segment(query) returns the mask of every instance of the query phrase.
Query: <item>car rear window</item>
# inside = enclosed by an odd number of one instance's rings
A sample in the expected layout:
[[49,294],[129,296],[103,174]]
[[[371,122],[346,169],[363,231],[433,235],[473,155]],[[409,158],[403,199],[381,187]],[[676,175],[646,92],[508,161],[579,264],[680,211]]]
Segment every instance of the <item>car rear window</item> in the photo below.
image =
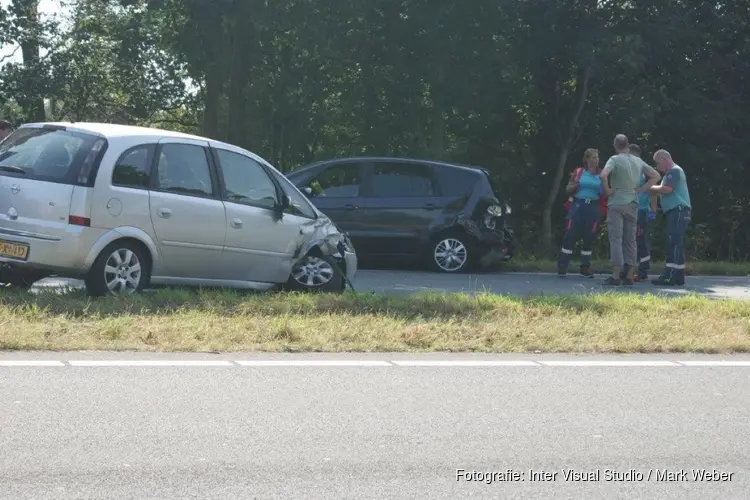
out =
[[88,185],[92,183],[100,153],[106,145],[106,140],[95,135],[55,128],[44,128],[24,127],[15,131],[0,144],[0,175],[13,176],[58,183]]

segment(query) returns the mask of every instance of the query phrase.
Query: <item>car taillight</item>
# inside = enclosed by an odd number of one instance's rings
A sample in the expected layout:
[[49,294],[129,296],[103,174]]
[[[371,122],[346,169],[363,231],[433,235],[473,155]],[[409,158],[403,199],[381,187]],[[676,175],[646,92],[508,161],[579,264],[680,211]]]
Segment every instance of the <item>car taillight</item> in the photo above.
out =
[[85,217],[75,216],[70,215],[72,216],[69,216],[69,224],[74,225],[82,226],[86,227],[90,227],[90,219]]

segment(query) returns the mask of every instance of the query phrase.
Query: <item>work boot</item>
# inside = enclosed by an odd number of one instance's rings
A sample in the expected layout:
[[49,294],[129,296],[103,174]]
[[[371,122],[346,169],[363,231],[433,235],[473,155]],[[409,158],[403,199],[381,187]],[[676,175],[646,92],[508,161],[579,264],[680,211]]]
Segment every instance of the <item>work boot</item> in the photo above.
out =
[[567,269],[562,267],[559,267],[558,269],[557,276],[561,278],[565,278],[567,275]]
[[652,284],[658,286],[681,286],[685,284],[684,278],[669,278],[665,276],[661,276],[653,281],[652,279]]
[[595,274],[590,265],[581,265],[580,268],[580,272],[581,276],[588,278],[593,278]]
[[608,286],[619,286],[622,284],[620,279],[617,279],[611,276],[609,276],[603,283],[603,285]]
[[625,264],[623,267],[623,269],[620,273],[620,278],[621,280],[626,278],[630,269],[631,266],[629,264]]

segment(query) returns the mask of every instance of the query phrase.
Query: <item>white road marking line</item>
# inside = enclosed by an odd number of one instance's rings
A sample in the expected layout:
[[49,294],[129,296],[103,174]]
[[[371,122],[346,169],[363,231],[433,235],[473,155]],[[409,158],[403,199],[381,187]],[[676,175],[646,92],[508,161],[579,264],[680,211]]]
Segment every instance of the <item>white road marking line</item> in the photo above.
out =
[[19,367],[21,366],[34,367],[55,366],[56,367],[65,366],[64,362],[53,360],[10,360],[6,361],[0,361],[0,367]]
[[507,361],[475,360],[477,361],[468,360],[464,361],[460,360],[450,361],[428,360],[421,361],[419,360],[408,360],[404,361],[392,361],[393,364],[400,366],[425,367],[432,366],[447,367],[452,366],[457,367],[461,366],[470,367],[499,366],[540,366],[539,364],[533,361],[525,361],[521,360],[515,361]]
[[722,366],[750,366],[750,361],[744,361],[740,360],[734,361],[681,361],[678,363],[688,366],[699,367]]
[[604,367],[616,367],[614,366],[626,367],[665,366],[680,366],[676,363],[671,361],[661,361],[657,360],[649,361],[608,361],[604,360],[600,361],[581,361],[540,361],[540,363],[547,366],[568,367],[584,366],[589,367],[595,367],[599,366]]
[[384,367],[391,366],[414,367],[532,367],[544,366],[551,367],[668,367],[678,366],[691,367],[750,367],[750,360],[692,360],[678,361],[656,360],[567,360],[534,361],[529,360],[380,360],[66,360],[0,360],[0,367],[62,367],[66,366],[83,367],[222,367],[232,366],[259,367],[358,367]]
[[221,360],[173,360],[175,361],[167,360],[76,360],[69,362],[71,366],[86,367],[118,367],[129,366],[134,367],[153,366],[165,367],[163,366],[199,367],[222,366],[233,366],[232,362]]
[[241,366],[327,366],[392,366],[388,361],[368,360],[238,360],[234,362]]

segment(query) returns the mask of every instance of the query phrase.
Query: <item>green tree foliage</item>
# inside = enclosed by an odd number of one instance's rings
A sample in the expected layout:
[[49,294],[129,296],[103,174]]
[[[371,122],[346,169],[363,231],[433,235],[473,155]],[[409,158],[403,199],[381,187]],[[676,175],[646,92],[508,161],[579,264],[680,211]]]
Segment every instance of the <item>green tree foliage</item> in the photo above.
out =
[[690,246],[691,258],[750,259],[750,181],[744,124],[750,122],[749,47],[750,0],[722,3],[693,0],[540,0],[502,1],[395,0],[334,2],[303,0],[79,0],[71,4],[69,23],[62,25],[22,16],[36,1],[16,0],[0,17],[0,43],[25,43],[23,64],[4,66],[1,106],[19,105],[26,120],[38,116],[41,99],[48,100],[48,118],[139,123],[199,133],[252,149],[285,171],[322,158],[363,154],[414,156],[473,163],[490,168],[515,208],[514,221],[523,251],[553,253],[560,235],[564,184],[571,169],[579,165],[585,148],[599,148],[603,162],[611,153],[614,134],[624,132],[643,147],[648,159],[657,148],[668,148],[688,173],[695,210]]

